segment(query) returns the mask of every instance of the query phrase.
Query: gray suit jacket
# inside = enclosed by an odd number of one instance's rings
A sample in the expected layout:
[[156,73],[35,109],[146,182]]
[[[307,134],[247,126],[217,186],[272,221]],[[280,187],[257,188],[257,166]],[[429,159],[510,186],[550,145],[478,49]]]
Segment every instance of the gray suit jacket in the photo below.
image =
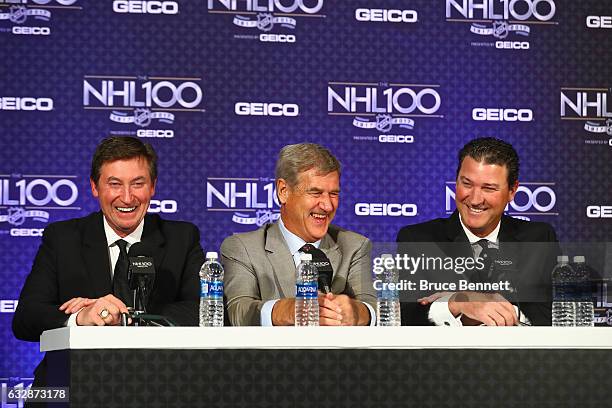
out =
[[[260,325],[260,314],[263,304],[269,300],[295,297],[296,270],[293,259],[278,225],[278,223],[264,225],[255,231],[233,235],[225,239],[221,247],[222,260],[225,270],[225,292],[228,316],[232,325],[237,326]],[[371,276],[371,242],[362,235],[330,225],[328,232],[321,241],[320,249],[328,256],[333,268],[332,293],[344,294],[375,306],[376,298]]]

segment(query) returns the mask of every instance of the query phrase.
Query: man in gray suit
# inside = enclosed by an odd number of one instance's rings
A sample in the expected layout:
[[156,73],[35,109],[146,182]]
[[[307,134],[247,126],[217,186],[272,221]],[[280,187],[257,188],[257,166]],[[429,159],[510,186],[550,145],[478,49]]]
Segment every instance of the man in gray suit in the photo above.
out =
[[296,269],[302,247],[308,243],[323,251],[329,259],[333,269],[331,293],[319,295],[320,325],[372,325],[376,319],[372,306],[376,300],[372,284],[370,258],[371,242],[363,236],[330,224],[338,207],[339,193],[340,163],[326,148],[309,142],[286,146],[281,149],[275,170],[277,195],[281,206],[281,216],[277,223],[265,225],[255,231],[234,235],[225,239],[221,247],[222,260],[225,267],[225,290],[229,320],[234,326],[251,325],[294,325]]

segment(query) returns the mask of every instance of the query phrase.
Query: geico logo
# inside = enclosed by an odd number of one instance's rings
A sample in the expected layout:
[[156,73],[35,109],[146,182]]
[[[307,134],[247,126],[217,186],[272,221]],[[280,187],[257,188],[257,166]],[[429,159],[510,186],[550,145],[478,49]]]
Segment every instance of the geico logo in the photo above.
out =
[[379,142],[384,143],[413,143],[415,138],[411,135],[379,135]]
[[502,41],[496,41],[494,46],[498,49],[528,49],[531,47],[530,46],[529,42],[522,42]]
[[612,16],[587,16],[586,19],[586,26],[589,28],[612,28]]
[[151,200],[149,206],[148,213],[176,213],[178,206],[176,201],[172,200]]
[[588,206],[586,210],[586,213],[587,217],[592,218],[612,218],[612,205],[607,205],[609,206]]
[[472,112],[472,119],[478,121],[523,121],[528,122],[533,120],[533,113],[531,109],[516,109],[508,108],[510,109],[487,108],[474,108]]
[[[76,185],[72,180],[66,179],[60,179],[56,180],[52,183],[44,179],[32,179],[30,180],[22,179],[13,184],[17,190],[16,198],[11,198],[11,184],[9,179],[0,180],[0,204],[5,205],[19,205],[23,206],[29,204],[37,206],[45,206],[52,201],[59,206],[68,206],[74,203],[78,197],[78,190]],[[66,195],[67,191],[69,195],[65,198],[61,198]]]
[[178,3],[174,1],[149,1],[127,0],[115,0],[113,3],[113,11],[117,13],[131,13],[154,14],[178,14]]
[[146,261],[133,261],[132,264],[137,267],[142,268],[147,268],[153,266],[152,262]]
[[291,104],[271,103],[239,102],[235,104],[235,113],[238,115],[270,116],[299,116],[299,106],[296,104]]
[[393,203],[389,204],[385,203],[355,203],[355,214],[359,216],[406,216],[408,217],[417,215],[417,206],[414,204],[399,204]]
[[[380,88],[370,87],[363,88],[354,86],[349,86],[344,88],[344,95],[341,95],[328,85],[328,112],[334,112],[334,102],[337,102],[346,112],[359,112],[363,111],[369,113],[398,112],[403,114],[407,114],[417,110],[424,114],[433,114],[440,108],[441,102],[441,98],[438,92],[432,88],[424,88],[417,91],[410,88],[387,88],[382,91],[383,96],[379,96]],[[363,104],[363,109],[358,107]]]
[[53,110],[53,99],[49,98],[20,97],[19,97],[0,97],[0,110],[14,110],[37,111],[49,111]]
[[174,136],[174,131],[172,130],[164,130],[144,129],[138,129],[137,131],[137,135],[138,137],[147,138],[173,138]]
[[[91,96],[106,106],[152,107],[156,106],[166,108],[172,107],[177,103],[184,108],[195,108],[202,101],[203,91],[197,83],[189,81],[178,84],[165,80],[157,82],[149,81],[138,83],[134,81],[127,81],[103,80],[98,83],[84,80],[83,87],[83,102],[85,106],[89,106]],[[95,89],[98,84],[100,89]]]
[[500,19],[507,20],[511,19],[516,20],[526,20],[533,17],[541,21],[549,21],[555,14],[556,10],[556,6],[553,0],[470,0],[446,0],[446,18],[451,18],[451,6],[465,18],[473,19],[478,18],[498,20]]
[[[530,210],[532,207],[541,212],[546,212],[550,210],[555,206],[556,200],[556,194],[549,186],[541,186],[532,191],[526,186],[519,186],[513,200],[509,205],[511,207],[515,210],[521,212]],[[521,205],[520,202],[523,202],[523,195],[525,198],[525,204]]]
[[[324,0],[269,0],[265,1],[261,0],[250,0],[238,2],[235,0],[208,0],[208,9],[210,10],[214,9],[214,3],[217,2],[228,10],[237,11],[240,5],[246,3],[244,6],[246,11],[266,12],[272,12],[277,10],[283,13],[291,13],[295,11],[299,8],[303,13],[312,14],[319,12],[323,6]],[[314,3],[311,7],[308,6]]]
[[260,34],[260,41],[265,42],[278,42],[295,43],[296,39],[295,35],[286,34]]
[[355,16],[356,20],[361,21],[384,22],[394,22],[399,23],[403,22],[408,23],[413,23],[418,21],[418,13],[414,10],[381,9],[373,9],[359,8],[355,10]]
[[50,28],[46,27],[25,27],[15,26],[11,29],[13,34],[22,35],[50,35],[51,33]]
[[44,229],[26,229],[14,228],[10,230],[10,235],[14,237],[41,237],[43,234]]
[[16,309],[18,302],[17,300],[0,300],[0,313],[13,313]]

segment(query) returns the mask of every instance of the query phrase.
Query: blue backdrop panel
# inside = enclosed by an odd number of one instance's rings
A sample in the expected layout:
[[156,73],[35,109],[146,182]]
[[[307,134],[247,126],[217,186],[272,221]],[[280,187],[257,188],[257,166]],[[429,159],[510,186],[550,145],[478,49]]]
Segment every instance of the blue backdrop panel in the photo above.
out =
[[91,156],[99,140],[110,135],[136,135],[153,144],[160,157],[159,181],[151,210],[170,218],[190,220],[200,227],[204,249],[216,251],[227,234],[254,229],[279,217],[274,190],[274,161],[280,148],[289,143],[312,141],[328,146],[342,162],[341,201],[335,223],[381,241],[393,241],[399,227],[452,213],[457,150],[471,137],[495,136],[513,143],[521,157],[521,188],[507,212],[514,216],[551,222],[563,241],[610,240],[610,221],[600,214],[612,203],[609,186],[612,125],[606,105],[611,86],[612,9],[607,2],[558,0],[490,1],[463,0],[345,1],[319,0],[97,1],[71,0],[0,0],[0,266],[4,284],[0,290],[1,378],[29,377],[39,358],[38,345],[15,341],[10,328],[14,307],[40,241],[40,233],[48,223],[84,215],[99,208],[90,193],[88,176]]

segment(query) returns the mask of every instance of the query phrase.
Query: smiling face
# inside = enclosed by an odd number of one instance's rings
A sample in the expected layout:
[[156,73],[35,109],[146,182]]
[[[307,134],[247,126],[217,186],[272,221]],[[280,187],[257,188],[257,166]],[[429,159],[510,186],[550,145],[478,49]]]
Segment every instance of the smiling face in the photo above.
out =
[[150,200],[155,191],[155,180],[151,180],[148,163],[144,158],[137,157],[125,160],[118,160],[104,163],[100,169],[100,176],[97,183],[90,179],[92,194],[98,198],[104,216],[108,223],[119,236],[124,237],[134,231],[146,214]]
[[513,199],[518,187],[518,182],[510,188],[507,181],[508,172],[506,167],[477,161],[467,155],[463,160],[457,178],[456,199],[456,205],[464,225],[477,236],[484,237],[491,233],[496,227],[500,220],[506,206]]
[[308,243],[312,243],[322,239],[327,232],[329,225],[334,217],[338,206],[339,196],[339,173],[335,171],[324,175],[319,174],[317,169],[313,168],[299,174],[298,183],[295,187],[291,188],[284,179],[277,179],[277,190],[281,206],[281,216],[284,224],[287,229]]

